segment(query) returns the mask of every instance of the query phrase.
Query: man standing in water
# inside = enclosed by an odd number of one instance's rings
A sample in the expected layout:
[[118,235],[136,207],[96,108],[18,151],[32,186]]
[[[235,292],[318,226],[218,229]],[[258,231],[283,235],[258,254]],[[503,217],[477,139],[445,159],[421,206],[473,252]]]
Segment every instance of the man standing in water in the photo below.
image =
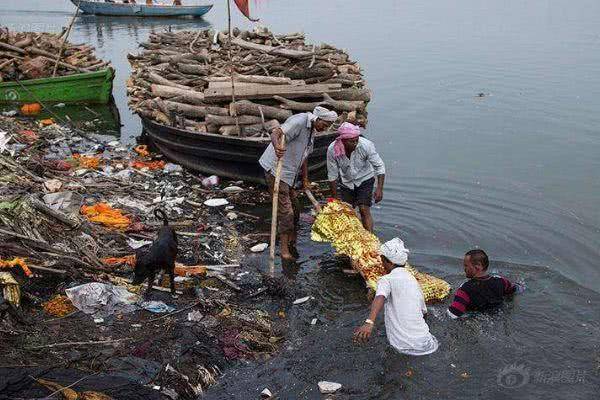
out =
[[503,304],[504,298],[517,292],[522,292],[523,288],[519,285],[514,284],[504,277],[489,275],[487,271],[489,264],[489,260],[487,255],[482,249],[469,250],[465,255],[463,262],[465,274],[469,280],[461,285],[461,287],[456,291],[454,299],[448,310],[448,315],[452,318],[458,318],[471,311],[482,311],[495,308]]
[[370,314],[363,325],[355,330],[354,340],[358,342],[366,342],[370,338],[376,318],[380,311],[385,305],[385,322],[386,334],[389,342],[398,352],[409,355],[426,355],[435,352],[438,347],[438,341],[430,332],[424,316],[427,312],[423,294],[418,283],[412,274],[403,267],[407,261],[409,251],[405,248],[402,239],[394,238],[381,246],[380,250],[382,262],[387,274],[378,280],[376,294],[371,306]]
[[[362,223],[365,229],[371,232],[373,231],[373,221],[370,210],[373,197],[376,204],[382,200],[385,175],[385,166],[374,145],[371,141],[360,136],[360,127],[346,122],[338,128],[338,137],[329,147],[327,153],[327,160],[328,178],[333,198],[337,197],[355,207],[359,207]],[[377,188],[373,196],[375,177],[377,177]]]
[[[295,192],[295,188],[300,170],[302,174],[302,187],[309,188],[307,159],[313,148],[315,133],[326,131],[337,119],[337,113],[323,107],[317,106],[312,112],[302,113],[291,116],[280,127],[273,130],[271,134],[271,143],[260,158],[259,163],[265,171],[266,182],[272,196],[275,180],[275,172],[278,160],[283,159],[278,202],[278,228],[281,258],[285,261],[291,261],[298,258],[296,246],[297,233],[300,211]],[[285,135],[285,144],[282,146],[282,139]]]

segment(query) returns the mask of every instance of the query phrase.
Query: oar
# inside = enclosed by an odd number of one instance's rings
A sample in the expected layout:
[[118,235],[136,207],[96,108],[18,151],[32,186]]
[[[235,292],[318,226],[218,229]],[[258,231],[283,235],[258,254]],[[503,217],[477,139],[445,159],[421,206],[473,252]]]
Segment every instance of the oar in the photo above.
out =
[[[283,157],[279,158],[276,166],[274,187],[273,188],[272,211],[271,227],[270,248],[270,272],[273,277],[274,274],[275,250],[276,239],[278,206],[279,188],[281,178],[281,174],[283,163]],[[285,150],[285,135],[282,134],[280,144]]]

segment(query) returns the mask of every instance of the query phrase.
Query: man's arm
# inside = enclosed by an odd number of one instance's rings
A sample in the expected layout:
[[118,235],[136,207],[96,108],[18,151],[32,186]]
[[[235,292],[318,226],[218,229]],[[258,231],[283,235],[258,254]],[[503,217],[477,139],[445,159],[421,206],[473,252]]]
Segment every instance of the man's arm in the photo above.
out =
[[272,130],[271,135],[271,139],[276,155],[278,158],[282,158],[284,156],[285,152],[285,147],[281,145],[281,140],[284,134],[281,128],[276,128]]
[[328,148],[327,155],[327,163],[328,179],[331,193],[331,197],[336,198],[338,197],[337,192],[337,181],[339,178],[339,169],[336,161],[334,157],[334,153],[333,148]]
[[367,159],[372,166],[377,177],[377,188],[375,192],[374,199],[377,204],[383,199],[383,190],[385,178],[385,165],[382,159],[376,150],[375,146],[371,143],[367,148]]
[[369,323],[365,322],[362,326],[356,329],[354,333],[354,341],[359,342],[364,342],[368,341],[371,335],[374,325],[376,319],[379,313],[383,307],[385,303],[386,297],[382,295],[377,295],[372,303],[371,308],[368,319],[374,323]]
[[501,277],[502,283],[503,281],[504,291],[504,295],[511,295],[516,293],[520,288],[515,284],[514,284],[507,279],[503,277]]
[[335,181],[329,181],[329,185],[332,199],[333,198],[337,198],[338,197],[337,192],[337,180]]
[[304,189],[310,189],[310,181],[308,177],[308,161],[309,160],[305,159],[301,167],[302,181],[303,190]]
[[377,189],[376,189],[374,197],[375,203],[379,203],[383,198],[383,190],[385,178],[385,174],[380,174],[382,175],[377,175]]
[[453,301],[448,309],[448,313],[450,317],[455,318],[461,317],[467,311],[467,307],[469,306],[471,301],[470,297],[466,291],[461,288],[459,288],[456,292],[455,296]]

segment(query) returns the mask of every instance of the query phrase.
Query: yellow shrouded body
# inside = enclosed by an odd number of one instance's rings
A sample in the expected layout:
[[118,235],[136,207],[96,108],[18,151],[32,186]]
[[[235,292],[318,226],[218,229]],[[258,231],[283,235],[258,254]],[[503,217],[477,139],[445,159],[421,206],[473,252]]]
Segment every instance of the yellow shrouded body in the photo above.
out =
[[[365,230],[355,212],[349,204],[336,200],[332,200],[327,203],[318,214],[312,228],[311,240],[321,242],[331,242],[333,248],[340,254],[350,257],[353,261],[353,266],[363,277],[370,288],[376,290],[377,282],[380,277],[387,274],[381,262],[379,253],[380,241],[375,235]],[[414,275],[421,287],[426,301],[439,301],[445,298],[450,292],[450,285],[443,280],[418,271],[407,264],[406,268]]]

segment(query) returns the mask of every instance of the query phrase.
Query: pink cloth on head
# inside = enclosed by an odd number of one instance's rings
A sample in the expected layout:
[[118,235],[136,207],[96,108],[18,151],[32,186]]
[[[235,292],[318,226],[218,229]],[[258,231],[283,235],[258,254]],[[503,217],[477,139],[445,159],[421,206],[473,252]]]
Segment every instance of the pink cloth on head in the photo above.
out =
[[360,128],[357,126],[347,122],[343,122],[337,130],[338,136],[335,141],[334,148],[334,158],[339,158],[346,155],[345,147],[342,141],[345,139],[352,139],[360,136]]

